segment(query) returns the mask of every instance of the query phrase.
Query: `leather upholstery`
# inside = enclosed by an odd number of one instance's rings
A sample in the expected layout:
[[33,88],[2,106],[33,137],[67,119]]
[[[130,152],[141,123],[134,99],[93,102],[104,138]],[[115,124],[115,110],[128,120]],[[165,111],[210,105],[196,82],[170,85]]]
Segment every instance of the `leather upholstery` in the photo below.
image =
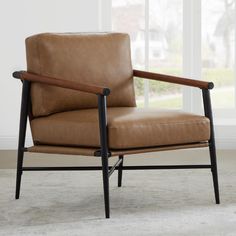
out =
[[87,148],[73,147],[59,146],[41,145],[34,145],[36,146],[28,147],[27,150],[28,152],[37,153],[41,153],[56,154],[60,154],[75,155],[90,156],[94,156],[94,153],[99,149],[95,148]]
[[[121,107],[119,108],[108,108],[107,114],[108,120],[108,140],[109,148],[114,149],[121,149],[140,148],[160,146],[192,143],[208,141],[210,137],[210,123],[208,118],[202,116],[176,111],[169,110],[147,109],[143,109],[127,107]],[[70,146],[89,147],[99,147],[100,143],[99,138],[98,113],[98,109],[83,109],[79,110],[59,113],[44,117],[33,119],[31,123],[33,138],[36,144],[44,144]]]
[[[95,148],[84,148],[78,147],[60,146],[40,145],[36,145],[28,148],[27,149],[28,152],[37,153],[61,154],[76,155],[94,156],[96,151],[99,149]],[[165,151],[181,149],[196,148],[201,148],[206,147],[208,146],[208,142],[198,142],[200,143],[196,143],[177,145],[157,146],[158,147],[128,149],[116,150],[109,149],[111,150],[109,150],[112,157],[114,156],[125,155],[129,155],[143,153],[152,152]]]
[[[107,100],[107,105],[113,107],[129,107],[136,106],[133,83],[133,74],[130,55],[130,41],[128,35],[120,33],[98,34],[58,34],[47,33],[32,36],[26,39],[27,63],[27,71],[45,76],[73,81],[107,87],[111,88],[111,94]],[[43,116],[55,113],[83,108],[93,108],[97,107],[97,99],[96,95],[45,85],[37,83],[32,83],[31,88],[32,112],[34,117]]]

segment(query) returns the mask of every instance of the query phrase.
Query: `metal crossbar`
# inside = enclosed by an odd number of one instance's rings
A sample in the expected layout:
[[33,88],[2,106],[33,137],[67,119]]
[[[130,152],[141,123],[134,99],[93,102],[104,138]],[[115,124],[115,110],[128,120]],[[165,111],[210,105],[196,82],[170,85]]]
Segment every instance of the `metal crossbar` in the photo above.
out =
[[[143,170],[162,169],[200,169],[213,168],[211,167],[213,166],[205,164],[207,165],[156,165],[134,166],[124,166],[123,165],[122,170]],[[25,171],[74,171],[91,171],[102,170],[102,167],[100,166],[79,166],[81,167],[73,166],[69,166],[65,167],[23,167],[22,170]],[[109,166],[109,176],[115,171],[113,170],[118,170],[121,160],[118,160],[114,166]]]

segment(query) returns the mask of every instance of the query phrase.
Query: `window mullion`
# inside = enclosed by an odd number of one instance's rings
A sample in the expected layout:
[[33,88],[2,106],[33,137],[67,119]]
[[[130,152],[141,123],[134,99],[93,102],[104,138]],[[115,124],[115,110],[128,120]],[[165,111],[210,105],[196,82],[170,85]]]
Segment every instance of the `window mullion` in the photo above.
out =
[[[148,71],[149,71],[149,0],[145,0],[145,59],[144,57],[145,63],[145,70]],[[144,106],[147,107],[149,106],[149,82],[148,80],[144,80]]]
[[[193,17],[192,22],[193,20],[192,32],[193,36],[192,37],[193,41],[192,46],[193,50],[192,57],[192,61],[193,65],[192,66],[193,70],[192,74],[192,78],[195,79],[201,80],[202,78],[202,55],[201,50],[202,52],[201,44],[202,40],[201,33],[201,0],[195,1],[197,0],[192,0],[192,15]],[[202,101],[201,94],[201,90],[197,89],[192,89],[192,98],[193,96],[192,102],[193,112],[200,113],[201,113],[202,109],[202,105],[201,107]]]
[[[192,70],[192,65],[191,61],[192,55],[192,37],[191,28],[192,30],[191,23],[191,0],[183,0],[183,66],[183,76],[188,77],[188,78],[192,76],[191,72]],[[190,112],[192,108],[192,89],[189,87],[183,87],[183,109]]]
[[[194,79],[201,79],[201,1],[189,0],[183,0],[183,75],[189,78]],[[184,88],[183,93],[183,106],[184,110],[196,112],[200,112],[201,106],[200,91],[190,88]]]
[[234,28],[234,82],[235,80],[234,85],[234,104],[235,102],[234,107],[234,112],[236,112],[236,0],[235,0],[234,15],[235,19],[234,23],[235,21]]

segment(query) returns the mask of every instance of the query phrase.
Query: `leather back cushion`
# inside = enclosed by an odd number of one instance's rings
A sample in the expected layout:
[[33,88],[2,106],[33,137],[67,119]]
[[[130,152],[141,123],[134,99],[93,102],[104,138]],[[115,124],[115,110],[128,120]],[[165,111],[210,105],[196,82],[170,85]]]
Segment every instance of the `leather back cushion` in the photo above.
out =
[[[46,33],[32,36],[26,39],[27,63],[27,71],[46,76],[85,83],[108,87],[111,89],[111,93],[107,100],[107,105],[111,107],[129,107],[136,106],[133,83],[133,75],[130,54],[130,40],[128,35],[120,33],[98,34],[58,34]],[[97,96],[95,95],[46,85],[37,83],[32,83],[31,90],[32,112],[34,117],[43,116],[59,112],[84,108],[92,108],[97,107]]]

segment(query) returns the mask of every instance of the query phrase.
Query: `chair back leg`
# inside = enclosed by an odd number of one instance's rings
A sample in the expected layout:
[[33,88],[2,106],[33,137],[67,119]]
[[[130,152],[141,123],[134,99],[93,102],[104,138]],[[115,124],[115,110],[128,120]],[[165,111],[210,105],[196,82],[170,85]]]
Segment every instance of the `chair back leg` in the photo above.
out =
[[121,159],[121,162],[118,168],[118,187],[121,187],[122,185],[122,179],[123,165],[123,155],[121,155],[120,154],[119,159]]
[[21,105],[20,119],[19,134],[18,146],[17,161],[17,165],[16,184],[15,199],[19,199],[20,194],[20,190],[22,171],[23,161],[24,153],[25,139],[27,120],[28,112],[29,100],[30,82],[29,82],[25,80],[23,82],[22,92]]
[[109,172],[108,161],[108,157],[101,156],[103,157],[101,157],[102,161],[102,165],[103,181],[104,197],[105,210],[105,214],[106,218],[110,218],[110,211],[109,194]]

